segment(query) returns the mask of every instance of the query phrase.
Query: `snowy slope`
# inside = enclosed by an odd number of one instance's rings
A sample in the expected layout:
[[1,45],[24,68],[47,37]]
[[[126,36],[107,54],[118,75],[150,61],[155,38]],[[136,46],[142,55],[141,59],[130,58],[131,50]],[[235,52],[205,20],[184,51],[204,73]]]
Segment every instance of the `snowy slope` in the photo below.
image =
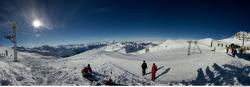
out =
[[[37,54],[29,53],[18,52],[18,57],[20,62],[11,62],[13,61],[13,57],[11,56],[1,56],[0,59],[0,81],[1,85],[38,85],[43,83],[39,82],[40,81],[42,80],[38,78],[44,78],[41,74],[40,76],[38,72],[47,72],[39,69],[44,68],[40,66],[46,66],[46,64],[42,64],[49,59],[46,58],[51,58],[53,57],[46,56],[42,56]],[[1,53],[3,50],[10,50],[11,52],[11,49],[3,47],[1,47],[0,49]]]
[[[76,64],[73,66],[77,67],[76,73],[81,66],[85,66],[89,63],[94,67],[93,70],[97,70],[100,73],[107,75],[106,72],[112,72],[108,69],[103,68],[103,66],[107,67],[115,67],[119,69],[114,71],[113,70],[114,75],[110,76],[119,83],[129,85],[135,85],[136,82],[138,86],[139,85],[143,85],[145,84],[139,83],[144,81],[149,82],[150,74],[145,77],[141,77],[141,72],[140,65],[142,60],[146,60],[148,64],[149,68],[148,72],[150,71],[152,63],[156,63],[160,69],[156,74],[160,77],[152,84],[159,85],[169,85],[173,83],[184,84],[180,82],[184,81],[189,82],[190,85],[200,80],[196,80],[199,75],[197,72],[200,68],[207,71],[208,66],[212,72],[220,76],[217,71],[213,69],[215,65],[221,66],[221,67],[227,64],[238,67],[241,67],[237,65],[249,66],[250,62],[242,59],[236,59],[230,56],[223,52],[212,52],[209,46],[211,39],[203,39],[198,41],[199,45],[203,52],[202,54],[196,53],[191,54],[193,55],[188,56],[186,55],[187,51],[185,49],[187,45],[186,40],[181,40],[165,42],[164,44],[172,47],[172,49],[164,49],[156,50],[152,52],[134,55],[121,53],[116,51],[114,52],[100,49],[93,52],[89,51],[89,56],[86,57],[87,53],[76,55],[65,59],[68,63],[69,61],[74,62],[69,64]],[[123,83],[119,82],[124,79],[119,77],[125,73],[120,72],[128,72],[132,77],[126,75],[125,77],[130,77],[125,81],[130,81],[139,77],[140,77],[145,79],[138,79],[141,81]],[[70,61],[74,58],[76,61]],[[227,84],[224,85],[229,84],[228,82],[223,82]],[[205,74],[207,80],[208,76]],[[79,60],[85,60],[81,62]],[[119,44],[118,46],[117,48],[119,48]],[[67,65],[65,66],[71,66]]]
[[[110,69],[114,70],[113,71],[112,75],[114,79],[118,83],[120,83],[128,85],[147,85],[155,84],[141,77],[128,72],[117,67],[116,67],[101,57],[102,51],[97,50],[93,50],[93,51],[84,52],[84,53],[70,57],[71,58],[57,59],[52,57],[46,56],[42,56],[38,54],[31,53],[19,52],[18,56],[20,62],[12,62],[12,58],[10,57],[1,57],[0,61],[1,63],[0,72],[0,81],[1,85],[91,85],[91,83],[86,79],[82,77],[80,71],[82,67],[87,65],[87,63],[93,64],[93,71],[99,74],[100,81],[102,82],[110,78]],[[127,80],[130,79],[132,80]]]
[[[102,83],[111,77],[115,83],[125,85],[250,85],[250,62],[244,59],[239,58],[241,57],[234,58],[227,54],[223,52],[215,52],[210,50],[213,49],[209,47],[210,43],[212,39],[207,38],[205,39],[198,40],[198,44],[202,51],[202,53],[197,52],[197,48],[193,47],[191,49],[191,55],[187,56],[187,40],[168,40],[164,41],[154,42],[153,43],[158,45],[147,44],[142,46],[148,46],[151,52],[145,53],[137,53],[139,52],[131,53],[125,53],[121,52],[125,45],[120,43],[112,44],[102,48],[90,50],[76,55],[64,58],[57,58],[50,56],[44,56],[34,53],[18,52],[19,60],[21,62],[12,62],[12,57],[1,56],[0,59],[0,81],[1,85],[97,85],[98,82],[100,86],[105,84]],[[95,74],[95,77],[100,81],[92,83],[86,79],[81,76],[80,70],[88,64],[90,64]],[[155,82],[150,81],[151,76],[150,72],[152,63],[156,63],[159,69],[157,72],[157,78]],[[146,60],[148,67],[147,72],[148,72],[147,76],[141,76],[141,64],[143,60]],[[4,52],[4,50],[11,50],[7,48],[1,47],[0,52]]]
[[[124,54],[117,52],[110,52],[98,50],[93,51],[89,51],[86,53],[81,54],[64,59],[63,61],[67,61],[66,64],[61,64],[67,69],[73,70],[77,73],[81,67],[81,66],[85,66],[89,63],[91,64],[94,70],[101,74],[109,76],[111,71],[110,69],[112,68],[113,75],[111,77],[118,83],[129,85],[146,85],[142,83],[151,83],[151,85],[168,85],[176,81],[179,85],[183,81],[192,81],[196,79],[198,74],[197,71],[200,68],[204,70],[204,73],[207,66],[211,68],[210,70],[216,74],[216,70],[213,70],[213,66],[216,65],[222,66],[226,64],[237,65],[249,66],[250,62],[242,59],[236,59],[224,53],[220,52],[216,52],[216,53],[206,49],[202,50],[205,52],[202,54],[195,54],[188,56],[186,54],[182,49],[177,49],[175,50],[166,50],[159,52],[142,54],[140,55],[136,55]],[[152,63],[156,63],[160,70],[156,74],[160,77],[154,83],[150,82],[150,74],[145,77],[141,77],[141,71],[140,67],[142,60],[146,60],[148,64],[149,68],[148,73],[151,68]],[[125,77],[121,78],[125,73],[126,73]],[[104,77],[103,79],[108,79]],[[132,80],[136,80],[135,82]],[[65,70],[68,71],[70,70]]]
[[[189,40],[183,40],[179,39],[181,40],[168,40],[160,42],[154,42],[158,45],[154,46],[149,46],[147,49],[149,49],[149,52],[156,52],[164,50],[168,50],[179,49],[187,50],[188,49],[188,45],[187,41]],[[200,46],[204,48],[202,49],[206,48],[207,49],[211,49],[207,47],[210,45],[210,44],[212,40],[213,39],[207,38],[206,38],[204,39],[197,40],[198,46]],[[146,48],[144,49],[139,51],[134,54],[142,54],[146,53],[146,49]],[[194,46],[196,45],[192,44],[192,48],[196,47]]]

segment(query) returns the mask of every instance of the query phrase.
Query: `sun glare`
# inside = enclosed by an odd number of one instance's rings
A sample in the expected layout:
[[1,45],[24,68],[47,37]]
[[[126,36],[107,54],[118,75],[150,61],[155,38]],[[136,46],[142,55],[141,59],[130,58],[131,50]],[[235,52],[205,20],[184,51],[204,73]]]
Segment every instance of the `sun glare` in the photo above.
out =
[[40,28],[38,27],[42,26],[42,24],[39,20],[34,20],[33,22],[33,26],[36,28]]

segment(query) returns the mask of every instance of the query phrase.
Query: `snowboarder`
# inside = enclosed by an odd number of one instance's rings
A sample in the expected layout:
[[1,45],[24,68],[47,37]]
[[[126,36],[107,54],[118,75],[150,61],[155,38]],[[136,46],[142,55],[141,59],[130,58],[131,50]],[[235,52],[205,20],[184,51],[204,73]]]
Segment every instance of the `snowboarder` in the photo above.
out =
[[83,77],[87,77],[91,75],[89,74],[93,71],[92,70],[90,66],[90,64],[87,65],[89,66],[82,68],[81,72]]
[[8,56],[8,51],[6,49],[5,53],[6,51],[6,56]]
[[145,76],[146,75],[147,63],[144,61],[146,60],[144,60],[141,66],[142,68],[142,76]]
[[152,81],[155,81],[156,77],[157,65],[156,67],[155,63],[153,63],[152,68],[151,75],[152,73]]

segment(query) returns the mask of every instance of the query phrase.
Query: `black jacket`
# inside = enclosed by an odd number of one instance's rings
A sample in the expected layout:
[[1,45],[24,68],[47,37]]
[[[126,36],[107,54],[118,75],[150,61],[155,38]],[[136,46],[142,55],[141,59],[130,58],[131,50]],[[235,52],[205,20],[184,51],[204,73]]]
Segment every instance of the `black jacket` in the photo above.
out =
[[144,63],[141,65],[142,69],[147,69],[147,65],[148,64]]

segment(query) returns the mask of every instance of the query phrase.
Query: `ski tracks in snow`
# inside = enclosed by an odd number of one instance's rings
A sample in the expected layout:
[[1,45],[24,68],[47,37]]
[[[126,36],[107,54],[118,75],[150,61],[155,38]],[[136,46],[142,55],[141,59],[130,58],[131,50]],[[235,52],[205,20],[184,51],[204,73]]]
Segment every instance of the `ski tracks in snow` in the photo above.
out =
[[112,63],[113,62],[108,60],[110,59],[106,57],[108,56],[104,53],[106,52],[102,52],[100,55],[101,58],[105,59],[105,60],[111,68],[112,73],[111,77],[113,77],[117,83],[127,85],[158,85],[158,83],[154,82],[149,79],[145,78],[147,77],[140,76],[128,71],[120,66],[116,64]]

